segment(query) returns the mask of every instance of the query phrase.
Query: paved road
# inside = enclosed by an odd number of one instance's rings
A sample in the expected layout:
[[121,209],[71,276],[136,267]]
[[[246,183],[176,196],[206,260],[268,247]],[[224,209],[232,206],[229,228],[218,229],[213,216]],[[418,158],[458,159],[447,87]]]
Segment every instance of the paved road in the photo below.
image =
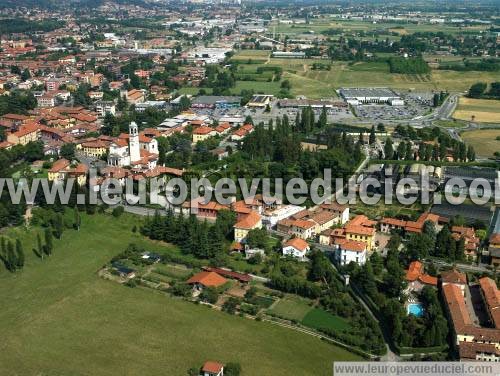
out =
[[485,267],[487,266],[483,264],[477,265],[464,264],[456,263],[450,263],[443,260],[438,260],[430,259],[432,260],[427,260],[425,261],[429,263],[431,262],[434,264],[439,266],[454,267],[461,271],[468,272],[488,273],[490,274],[494,273],[493,271]]

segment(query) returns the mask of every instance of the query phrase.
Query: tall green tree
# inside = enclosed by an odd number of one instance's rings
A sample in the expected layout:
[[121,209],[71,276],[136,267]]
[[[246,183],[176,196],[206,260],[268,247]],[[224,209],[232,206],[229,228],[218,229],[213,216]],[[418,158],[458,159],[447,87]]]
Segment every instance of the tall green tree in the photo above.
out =
[[53,248],[53,237],[52,233],[51,228],[46,228],[45,231],[45,243],[44,250],[45,254],[49,256],[52,254]]
[[16,239],[16,249],[17,267],[18,269],[22,269],[24,266],[25,260],[25,256],[23,247],[21,242],[20,239]]

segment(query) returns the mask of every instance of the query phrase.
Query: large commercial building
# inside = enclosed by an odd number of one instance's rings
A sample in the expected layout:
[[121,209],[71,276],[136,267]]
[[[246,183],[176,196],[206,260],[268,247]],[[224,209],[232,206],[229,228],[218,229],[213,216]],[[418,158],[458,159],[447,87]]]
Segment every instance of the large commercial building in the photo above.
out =
[[204,96],[199,96],[193,99],[191,107],[194,108],[207,108],[212,109],[216,108],[221,109],[235,108],[240,107],[241,97],[237,96],[210,96],[202,95]]
[[404,102],[401,97],[392,90],[388,88],[382,88],[375,87],[371,88],[342,88],[337,91],[348,103],[352,105],[367,104],[389,104],[395,106],[400,105],[404,105]]

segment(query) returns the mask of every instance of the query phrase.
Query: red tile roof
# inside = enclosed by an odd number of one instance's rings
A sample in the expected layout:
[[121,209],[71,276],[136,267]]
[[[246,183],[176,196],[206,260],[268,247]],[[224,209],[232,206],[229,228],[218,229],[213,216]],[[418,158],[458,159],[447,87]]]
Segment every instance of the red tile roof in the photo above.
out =
[[491,316],[495,328],[500,329],[500,293],[496,285],[495,281],[488,277],[482,277],[479,281],[486,305]]
[[203,373],[204,372],[205,372],[217,374],[223,369],[223,364],[217,362],[211,361],[206,361],[202,368]]
[[227,282],[225,278],[218,274],[214,272],[206,271],[198,273],[191,277],[186,283],[191,284],[198,283],[206,287],[217,287],[221,286]]
[[290,246],[302,252],[306,251],[309,247],[309,244],[304,240],[300,238],[293,238],[289,240],[284,244],[285,247]]
[[354,252],[362,252],[366,250],[366,243],[357,241],[349,240],[345,240],[339,243],[341,249]]
[[252,210],[235,224],[234,226],[235,228],[246,229],[252,229],[258,224],[261,219],[261,216],[256,212]]
[[210,272],[214,272],[220,275],[230,278],[235,279],[241,282],[245,282],[246,283],[251,281],[252,279],[250,275],[232,271],[220,268],[210,267],[204,267],[203,269]]
[[460,272],[455,269],[451,269],[453,270],[442,272],[441,275],[441,281],[444,283],[467,284],[466,276],[465,274]]

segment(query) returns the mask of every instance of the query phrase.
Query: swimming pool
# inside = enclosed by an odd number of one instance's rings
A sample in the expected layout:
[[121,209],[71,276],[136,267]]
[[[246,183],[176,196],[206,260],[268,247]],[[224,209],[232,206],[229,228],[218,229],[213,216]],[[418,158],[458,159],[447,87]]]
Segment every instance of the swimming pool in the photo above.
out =
[[408,314],[411,314],[417,317],[422,317],[424,313],[424,309],[422,304],[420,303],[413,303],[408,305]]

